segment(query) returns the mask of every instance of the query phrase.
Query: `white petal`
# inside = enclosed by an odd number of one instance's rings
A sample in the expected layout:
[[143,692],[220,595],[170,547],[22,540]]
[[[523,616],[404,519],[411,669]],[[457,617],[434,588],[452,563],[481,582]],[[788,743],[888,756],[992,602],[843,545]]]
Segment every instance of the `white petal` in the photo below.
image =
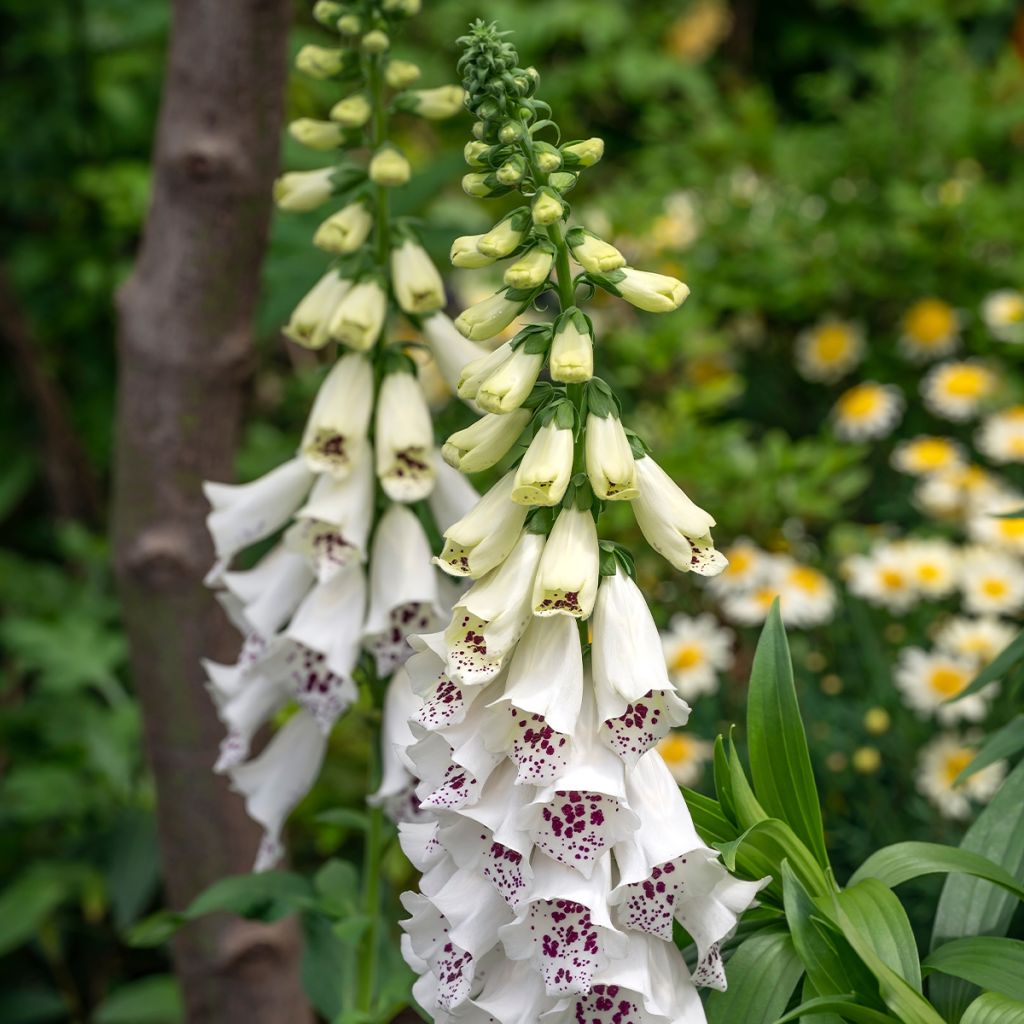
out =
[[436,450],[434,462],[437,474],[434,487],[428,498],[429,505],[438,529],[443,533],[456,522],[468,514],[480,499],[480,495],[469,481],[461,473],[445,463]]
[[276,633],[290,617],[309,590],[314,578],[305,558],[278,545],[269,552],[252,570],[224,573],[223,582],[228,591],[242,602],[244,618],[250,628],[266,636]]
[[289,638],[306,647],[325,656],[327,668],[338,676],[349,679],[359,656],[363,611],[365,604],[365,579],[361,566],[350,566],[327,583],[317,585],[297,610],[287,631]]

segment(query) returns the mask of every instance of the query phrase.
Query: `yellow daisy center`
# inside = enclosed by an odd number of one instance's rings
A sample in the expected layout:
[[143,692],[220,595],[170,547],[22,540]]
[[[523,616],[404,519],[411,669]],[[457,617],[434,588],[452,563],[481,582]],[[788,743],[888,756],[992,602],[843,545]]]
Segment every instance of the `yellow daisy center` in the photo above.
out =
[[904,328],[907,335],[916,342],[925,347],[937,345],[945,341],[955,331],[956,323],[955,312],[950,305],[941,300],[932,298],[921,300],[909,309],[905,317]]
[[946,368],[939,378],[939,387],[948,397],[967,399],[975,399],[985,396],[991,389],[993,382],[990,372],[982,367],[968,364],[959,364]]
[[975,750],[971,748],[962,748],[947,755],[943,761],[942,776],[948,786],[952,787],[954,782],[963,770],[975,756]]
[[811,567],[803,566],[798,566],[791,570],[788,576],[788,581],[796,588],[810,594],[820,593],[824,586],[824,579],[821,573]]
[[749,549],[741,548],[727,549],[726,553],[729,563],[721,575],[728,576],[741,576],[751,569],[754,562],[754,555]]
[[1024,457],[1024,436],[1020,435],[1015,435],[1010,438],[1007,445],[1009,453],[1016,457]]
[[1016,294],[1003,297],[998,307],[997,319],[1005,324],[1012,324],[1024,321],[1024,296]]
[[954,696],[962,690],[968,681],[966,672],[949,666],[936,666],[931,672],[928,682],[931,689],[936,693],[944,697]]
[[941,567],[933,563],[922,563],[917,568],[917,576],[922,583],[934,583],[940,581],[943,577]]
[[678,671],[684,671],[702,664],[705,659],[703,650],[697,644],[683,644],[676,651],[671,662],[671,669]]
[[883,568],[880,572],[880,580],[883,587],[887,590],[893,591],[902,589],[906,583],[903,574],[895,568]]
[[999,578],[991,577],[981,581],[980,588],[983,594],[988,597],[996,599],[1006,597],[1009,591],[1009,587],[1005,579]]
[[778,595],[778,591],[772,588],[766,587],[758,590],[754,595],[754,600],[758,607],[767,612]]
[[668,765],[677,765],[685,763],[691,759],[693,755],[694,745],[688,737],[680,733],[670,733],[657,744],[658,751]]
[[926,438],[910,444],[906,450],[907,459],[912,466],[924,470],[936,470],[946,466],[955,458],[955,448],[948,440],[941,438]]
[[868,385],[860,385],[851,389],[839,398],[837,408],[840,416],[848,420],[864,420],[874,415],[882,407],[884,400],[884,392],[879,388]]
[[1010,540],[1019,540],[1024,539],[1024,518],[1002,518],[996,520],[998,532],[1003,539]]
[[839,323],[829,323],[819,326],[814,333],[812,343],[812,352],[816,359],[826,366],[841,361],[849,355],[853,347],[853,334],[846,325]]

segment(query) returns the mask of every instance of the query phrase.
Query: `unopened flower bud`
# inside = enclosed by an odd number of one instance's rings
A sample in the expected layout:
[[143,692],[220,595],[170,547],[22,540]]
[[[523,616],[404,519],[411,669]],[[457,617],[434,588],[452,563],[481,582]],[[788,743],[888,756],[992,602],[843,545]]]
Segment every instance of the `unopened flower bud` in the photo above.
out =
[[585,451],[587,472],[594,494],[602,500],[632,500],[638,496],[635,464],[628,438],[618,417],[614,415],[603,417],[591,413],[587,418]]
[[298,344],[311,349],[321,348],[329,339],[328,328],[330,320],[339,303],[351,286],[351,282],[343,278],[334,270],[329,270],[303,298],[295,308],[282,333]]
[[571,167],[589,167],[597,163],[602,158],[604,151],[604,141],[596,136],[585,140],[566,144],[561,150],[565,164]]
[[385,72],[385,80],[388,86],[394,89],[405,89],[412,85],[420,78],[421,70],[416,64],[405,60],[392,59],[388,62]]
[[498,169],[496,173],[496,177],[499,182],[504,185],[514,185],[521,181],[525,172],[525,162],[522,156],[516,155],[505,161]]
[[464,158],[466,163],[472,167],[483,167],[487,165],[481,158],[492,148],[485,143],[473,139],[464,146]]
[[420,12],[421,8],[421,0],[383,0],[382,8],[385,12],[410,17],[414,16]]
[[344,5],[336,0],[318,0],[314,5],[312,13],[315,20],[321,24],[328,27],[334,27],[339,18],[344,14]]
[[518,210],[498,223],[488,232],[481,236],[478,242],[480,252],[499,260],[512,253],[521,244],[527,233],[528,223],[524,210]]
[[459,397],[465,399],[474,399],[482,382],[502,364],[511,357],[512,350],[511,343],[506,342],[493,351],[472,360],[464,365],[460,372],[456,388]]
[[558,170],[562,165],[562,157],[560,152],[553,146],[547,143],[536,142],[534,146],[535,159],[538,167],[543,173],[550,173]]
[[334,191],[333,176],[336,170],[333,166],[316,170],[286,173],[278,178],[273,184],[273,197],[276,204],[280,209],[292,212],[304,212],[314,209],[330,198]]
[[552,506],[560,504],[572,475],[574,457],[574,430],[561,428],[553,419],[537,432],[516,471],[512,496],[512,500],[520,504],[535,506]]
[[409,181],[411,174],[411,168],[407,159],[397,148],[390,144],[384,144],[373,156],[369,165],[369,177],[376,184],[387,187],[397,187],[405,184]]
[[372,113],[372,108],[368,99],[364,94],[358,93],[346,97],[334,104],[329,113],[331,119],[348,128],[356,128],[361,127],[367,123]]
[[479,121],[474,122],[471,128],[471,132],[476,140],[483,140],[486,132],[486,127],[484,123],[478,120]]
[[522,345],[512,351],[512,355],[481,383],[475,397],[478,406],[487,412],[496,413],[507,413],[520,407],[532,390],[544,362],[544,353],[531,353],[526,351],[527,346]]
[[545,226],[553,224],[560,220],[564,212],[564,203],[549,189],[540,189],[533,199],[531,210],[533,222],[538,225]]
[[584,315],[579,310],[572,310],[561,316],[555,326],[555,332],[550,354],[549,370],[552,380],[565,383],[582,383],[592,378],[594,366],[592,333]]
[[421,117],[432,120],[442,120],[455,115],[462,109],[465,95],[460,85],[445,85],[430,89],[415,90],[400,98],[402,109],[407,109]]
[[422,314],[442,308],[445,304],[444,284],[440,275],[426,251],[412,240],[407,239],[397,248],[392,251],[390,261],[394,291],[399,305],[404,312],[412,314]]
[[330,337],[358,351],[365,351],[373,346],[383,326],[387,309],[387,297],[381,284],[375,280],[366,280],[354,285],[337,306],[329,325]]
[[513,122],[507,122],[501,126],[498,132],[498,139],[504,145],[508,145],[518,140],[522,135],[523,130],[520,124]]
[[345,55],[344,51],[311,44],[307,44],[300,49],[295,59],[295,65],[298,70],[316,79],[326,79],[336,76],[344,69]]
[[455,267],[472,269],[494,264],[494,258],[481,253],[477,247],[481,235],[474,236],[463,236],[456,238],[451,247],[450,254],[450,261]]
[[380,54],[386,52],[390,46],[390,39],[386,33],[378,29],[374,29],[362,37],[360,44],[364,52],[371,54]]
[[463,311],[455,321],[455,326],[463,335],[471,340],[484,340],[495,336],[505,329],[523,311],[524,303],[507,298],[504,289]]
[[346,14],[339,18],[334,26],[340,34],[350,37],[355,36],[361,33],[363,27],[362,22],[358,15],[352,14]]
[[566,239],[575,261],[591,273],[606,273],[625,266],[626,260],[620,251],[610,244],[592,233],[581,228],[573,228],[568,232]]
[[534,246],[525,253],[507,268],[504,274],[504,282],[515,288],[532,288],[537,287],[547,280],[553,262],[554,254],[550,249],[543,246]]
[[530,421],[533,413],[521,408],[509,414],[487,414],[468,427],[451,435],[442,447],[442,457],[448,464],[464,473],[480,472],[493,466],[505,456]]
[[462,190],[468,195],[479,198],[485,198],[493,195],[499,184],[495,176],[489,172],[472,172],[462,176]]
[[310,148],[320,150],[329,150],[338,147],[343,142],[342,126],[336,123],[308,118],[300,118],[290,123],[288,128],[290,136],[300,143]]
[[555,171],[548,176],[548,185],[559,193],[564,193],[570,191],[575,185],[578,179],[578,174],[566,171]]
[[324,251],[334,253],[348,253],[356,251],[365,243],[373,224],[373,219],[364,202],[356,202],[350,204],[328,217],[318,228],[313,238],[313,244]]
[[670,312],[679,307],[689,294],[689,287],[675,278],[651,272],[642,271],[629,267],[625,267],[612,273],[610,277],[613,281],[615,291],[633,305],[648,312]]

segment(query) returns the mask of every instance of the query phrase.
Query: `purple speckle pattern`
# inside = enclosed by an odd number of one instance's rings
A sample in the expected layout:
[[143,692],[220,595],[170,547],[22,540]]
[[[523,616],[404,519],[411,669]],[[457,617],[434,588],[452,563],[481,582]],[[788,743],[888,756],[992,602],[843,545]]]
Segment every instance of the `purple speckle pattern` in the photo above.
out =
[[438,1003],[447,1010],[456,1007],[469,998],[473,975],[473,956],[448,940],[434,962],[434,969],[439,983],[438,994]]
[[237,662],[238,667],[244,675],[251,671],[267,652],[269,640],[256,630],[251,630],[244,637]]
[[465,703],[463,692],[459,685],[451,680],[447,674],[442,671],[433,691],[414,716],[414,720],[428,730],[435,731],[457,723],[464,717]]
[[584,993],[590,990],[594,973],[600,965],[601,955],[598,930],[591,921],[590,911],[586,906],[570,900],[546,900],[531,902],[527,915],[527,923],[535,949],[535,955],[548,994],[555,996]]
[[[523,870],[523,855],[497,842],[491,842],[483,854],[483,873],[510,907],[514,909],[521,903],[527,892],[528,886]],[[485,833],[480,837],[483,842],[488,841]]]
[[352,683],[333,673],[327,666],[325,655],[296,643],[294,651],[288,657],[289,672],[297,702],[310,713],[325,730],[329,730],[337,719],[350,705],[354,696]]
[[366,638],[366,646],[375,659],[378,675],[388,676],[406,662],[413,652],[407,641],[411,634],[428,632],[436,627],[436,616],[431,605],[424,602],[410,602],[391,609],[388,629]]
[[718,944],[714,943],[709,948],[705,956],[697,966],[693,974],[694,984],[698,987],[704,987],[720,991],[726,991],[727,987],[724,965]]
[[577,1024],[647,1024],[649,1017],[642,1009],[640,997],[634,993],[617,985],[594,984],[589,992],[576,1000],[574,1007],[574,1018]]
[[494,677],[500,671],[501,659],[490,655],[484,630],[489,623],[471,614],[462,606],[456,608],[455,617],[446,632],[446,637],[453,637],[448,643],[449,664],[456,676],[466,681],[484,682]]
[[320,427],[304,449],[309,464],[318,470],[326,471],[341,478],[351,468],[352,460],[349,450],[349,438],[332,430]]
[[601,733],[603,741],[628,764],[632,765],[670,731],[671,724],[666,711],[666,690],[649,691],[644,697],[628,705],[621,717],[606,720],[602,725]]
[[421,806],[425,808],[456,810],[474,801],[478,795],[480,784],[465,768],[453,763],[446,770],[440,785],[424,798]]
[[518,768],[516,784],[544,785],[555,780],[566,767],[569,748],[569,738],[565,734],[557,732],[549,726],[541,715],[523,712],[513,706],[509,710],[513,724],[513,737],[511,749],[511,756]]
[[611,826],[619,812],[618,802],[601,794],[577,791],[557,791],[552,801],[542,808],[540,821],[533,832],[533,839],[538,848],[562,864],[575,867],[592,864],[612,841]]
[[627,895],[620,906],[618,918],[622,928],[644,932],[671,942],[673,934],[673,920],[678,897],[685,889],[682,869],[686,862],[686,856],[655,866],[649,878],[631,885],[626,889]]
[[311,568],[321,583],[326,582],[335,577],[338,572],[358,557],[358,551],[343,535],[335,525],[317,520],[301,520],[294,526],[296,547],[307,555]]

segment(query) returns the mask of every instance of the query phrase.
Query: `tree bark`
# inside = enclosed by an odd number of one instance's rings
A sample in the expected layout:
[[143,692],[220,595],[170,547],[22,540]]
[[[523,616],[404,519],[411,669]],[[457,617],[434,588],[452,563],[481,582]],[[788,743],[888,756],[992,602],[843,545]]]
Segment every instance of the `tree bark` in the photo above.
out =
[[[203,524],[208,509],[199,487],[204,479],[230,480],[237,446],[244,394],[253,358],[251,326],[268,228],[272,177],[276,173],[284,97],[289,0],[175,0],[168,63],[156,138],[152,200],[135,269],[118,296],[120,377],[118,395],[114,507],[116,568],[158,802],[157,810],[168,903],[178,909],[218,878],[250,870],[259,836],[239,800],[211,770],[222,731],[202,682],[201,656],[233,661],[239,641],[201,583],[214,555]],[[184,930],[175,942],[175,962],[192,1024],[301,1024],[311,1018],[299,981],[300,940],[293,920],[267,926],[222,915],[203,919]]]

